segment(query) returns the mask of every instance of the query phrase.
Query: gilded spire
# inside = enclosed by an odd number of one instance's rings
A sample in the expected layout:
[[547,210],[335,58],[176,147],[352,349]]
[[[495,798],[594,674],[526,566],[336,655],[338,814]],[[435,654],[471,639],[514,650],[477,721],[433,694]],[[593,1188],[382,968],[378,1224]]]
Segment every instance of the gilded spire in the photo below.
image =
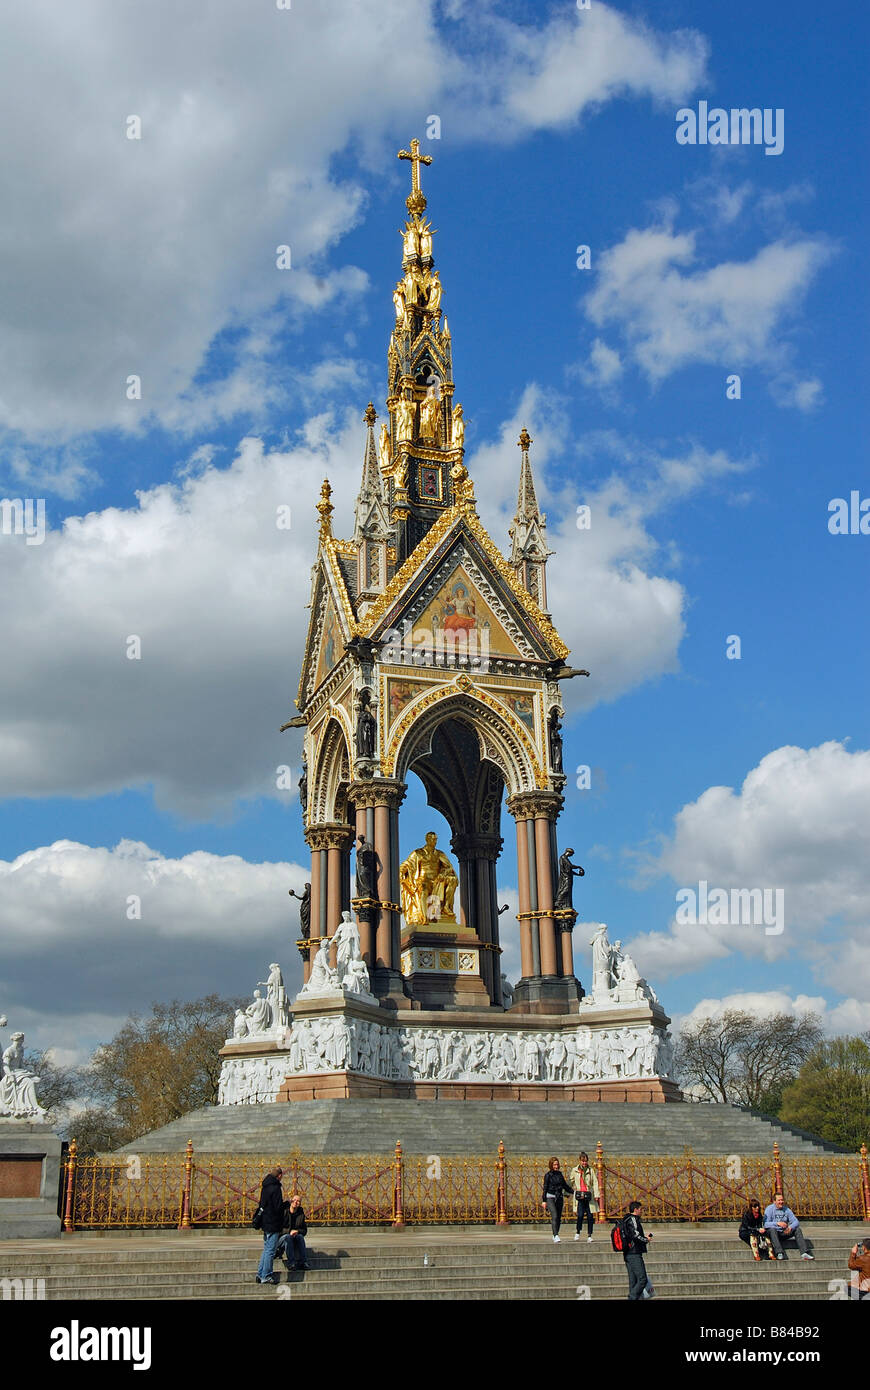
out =
[[[541,515],[538,505],[529,455],[529,447],[533,441],[524,425],[520,433],[518,444],[522,451],[520,476],[518,489],[517,512],[514,522],[545,524],[545,518]],[[510,532],[513,536],[513,526]]]

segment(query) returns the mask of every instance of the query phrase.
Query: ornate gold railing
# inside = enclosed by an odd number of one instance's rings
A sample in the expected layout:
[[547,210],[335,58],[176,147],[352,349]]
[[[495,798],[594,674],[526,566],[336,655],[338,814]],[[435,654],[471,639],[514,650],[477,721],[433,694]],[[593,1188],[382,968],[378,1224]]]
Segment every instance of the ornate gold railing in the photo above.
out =
[[[79,1158],[72,1142],[65,1167],[63,1210],[65,1231],[120,1228],[225,1228],[249,1226],[257,1205],[263,1174],[280,1164],[285,1196],[299,1190],[308,1219],[319,1225],[493,1224],[530,1223],[547,1220],[540,1200],[547,1156],[507,1155],[501,1143],[497,1154],[473,1156],[405,1155],[399,1142],[392,1153],[376,1155],[321,1155],[194,1155],[191,1141],[182,1155],[135,1155]],[[606,1154],[599,1143],[593,1162],[600,1191],[598,1221],[626,1212],[630,1200],[641,1199],[644,1219],[662,1221],[736,1221],[754,1196],[765,1204],[782,1191],[802,1220],[870,1220],[870,1177],[866,1145],[858,1155],[782,1157],[777,1144],[770,1155],[699,1156],[686,1149],[680,1156],[621,1156]],[[562,1171],[569,1172],[575,1157],[564,1158]]]

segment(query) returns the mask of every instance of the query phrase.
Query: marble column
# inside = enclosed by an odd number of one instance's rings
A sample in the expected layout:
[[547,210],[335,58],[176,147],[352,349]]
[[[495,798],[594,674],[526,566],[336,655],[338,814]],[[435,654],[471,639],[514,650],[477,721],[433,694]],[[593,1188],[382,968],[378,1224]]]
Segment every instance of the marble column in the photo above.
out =
[[557,1013],[573,1011],[578,997],[569,940],[567,946],[554,914],[555,894],[555,824],[564,803],[559,792],[540,790],[513,794],[506,805],[517,822],[518,865],[519,879],[522,975],[515,992],[516,1006],[520,1012]]

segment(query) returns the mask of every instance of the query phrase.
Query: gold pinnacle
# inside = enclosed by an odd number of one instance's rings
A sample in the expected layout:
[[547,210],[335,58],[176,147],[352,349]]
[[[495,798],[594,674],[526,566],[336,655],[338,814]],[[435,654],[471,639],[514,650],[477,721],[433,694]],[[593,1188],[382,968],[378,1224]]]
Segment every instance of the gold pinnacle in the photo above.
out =
[[321,521],[321,530],[328,533],[331,529],[331,516],[334,510],[330,500],[332,492],[328,479],[325,479],[322,485],[320,499],[316,505],[316,509],[320,515]]
[[528,432],[525,426],[524,426],[521,431],[518,442],[518,445],[525,453],[533,441]]
[[376,423],[377,415],[372,402],[369,402],[365,410],[364,421],[367,425],[372,426]]
[[400,150],[397,154],[397,158],[411,161],[412,167],[412,191],[405,204],[411,214],[420,214],[426,209],[427,201],[421,190],[419,164],[432,164],[432,156],[420,154],[420,142],[416,137],[410,141],[410,150]]

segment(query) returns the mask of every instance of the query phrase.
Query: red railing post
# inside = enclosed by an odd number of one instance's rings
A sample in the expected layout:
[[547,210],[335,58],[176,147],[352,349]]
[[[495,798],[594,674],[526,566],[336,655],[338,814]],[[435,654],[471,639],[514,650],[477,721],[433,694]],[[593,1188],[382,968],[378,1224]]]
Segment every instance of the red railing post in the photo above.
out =
[[404,1164],[401,1141],[397,1140],[395,1147],[394,1172],[393,1203],[393,1211],[392,1230],[405,1230],[403,1203]]
[[191,1194],[193,1159],[193,1141],[189,1139],[186,1147],[182,1193],[181,1216],[178,1229],[186,1231],[191,1230]]
[[507,1214],[506,1187],[506,1169],[505,1148],[503,1140],[499,1140],[498,1150],[497,1173],[497,1207],[496,1224],[501,1227],[507,1227],[510,1223]]
[[603,1147],[599,1139],[596,1150],[596,1163],[599,1191],[597,1221],[602,1223],[607,1219],[606,1210],[606,1182],[603,1155]]
[[861,1178],[863,1213],[863,1220],[870,1222],[870,1172],[868,1172],[868,1152],[866,1144],[862,1144],[860,1151]]
[[66,1165],[66,1183],[63,1230],[67,1232],[74,1232],[75,1227],[74,1220],[74,1194],[76,1170],[77,1140],[73,1138],[69,1148]]

